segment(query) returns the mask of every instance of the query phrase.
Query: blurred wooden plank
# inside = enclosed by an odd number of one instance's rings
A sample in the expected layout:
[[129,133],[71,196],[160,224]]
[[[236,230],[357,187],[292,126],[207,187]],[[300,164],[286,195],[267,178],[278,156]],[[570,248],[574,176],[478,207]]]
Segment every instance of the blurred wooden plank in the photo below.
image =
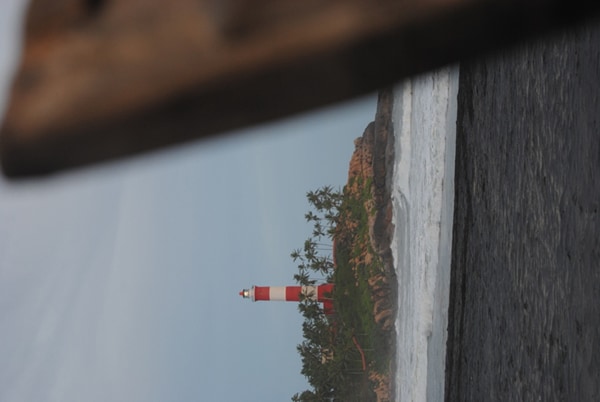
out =
[[367,93],[411,75],[565,25],[597,13],[600,3],[578,0],[532,0],[526,3],[513,0],[302,0],[175,0],[33,0],[29,9],[23,58],[13,86],[8,110],[0,135],[0,157],[5,173],[10,176],[42,174],[133,154],[262,122]]

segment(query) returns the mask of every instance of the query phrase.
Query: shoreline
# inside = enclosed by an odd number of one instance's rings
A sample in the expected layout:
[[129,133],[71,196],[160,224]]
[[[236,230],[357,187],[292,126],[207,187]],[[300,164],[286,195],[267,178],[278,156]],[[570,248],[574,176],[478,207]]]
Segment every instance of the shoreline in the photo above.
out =
[[445,363],[448,296],[450,285],[450,263],[454,192],[453,185],[455,132],[452,128],[456,119],[456,95],[458,84],[457,67],[446,67],[435,72],[407,80],[396,88],[394,111],[394,130],[396,134],[396,153],[393,196],[395,233],[392,247],[398,275],[399,298],[396,325],[398,336],[396,384],[397,393],[396,400],[443,400]]
[[[458,67],[448,67],[435,72],[409,80],[396,87],[380,91],[375,120],[367,126],[362,137],[356,140],[356,153],[351,164],[351,172],[372,175],[375,217],[369,220],[369,234],[373,248],[383,263],[386,287],[371,288],[375,309],[376,323],[388,333],[391,355],[388,379],[378,378],[378,400],[441,400],[444,396],[444,387],[450,279],[454,189],[454,158],[458,81]],[[379,276],[371,278],[370,283],[378,282]]]

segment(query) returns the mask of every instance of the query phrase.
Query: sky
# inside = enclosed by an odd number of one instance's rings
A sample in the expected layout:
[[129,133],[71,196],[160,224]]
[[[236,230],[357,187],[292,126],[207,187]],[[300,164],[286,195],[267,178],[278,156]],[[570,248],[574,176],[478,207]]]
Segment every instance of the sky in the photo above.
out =
[[[306,192],[324,185],[340,187],[345,183],[354,140],[374,117],[377,98],[373,95],[334,107],[233,133],[220,140],[201,141],[135,158],[23,182],[0,181],[0,401],[30,401],[282,401],[307,388],[296,347],[301,341],[301,317],[293,303],[255,303],[239,298],[238,291],[253,285],[292,285],[295,268],[288,254],[311,234],[303,216],[307,209]],[[0,117],[5,111],[11,77],[19,56],[23,0],[0,0]]]

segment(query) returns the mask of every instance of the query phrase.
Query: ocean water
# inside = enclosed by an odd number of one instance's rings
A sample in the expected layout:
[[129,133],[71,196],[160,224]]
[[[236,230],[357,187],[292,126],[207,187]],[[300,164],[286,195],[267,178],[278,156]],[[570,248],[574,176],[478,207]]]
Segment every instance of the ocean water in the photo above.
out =
[[394,89],[394,102],[393,119],[395,138],[395,156],[392,192],[395,230],[392,247],[399,285],[398,298],[398,315],[396,320],[397,340],[397,363],[396,396],[398,401],[441,401],[444,397],[444,377],[447,333],[451,256],[454,189],[454,166],[458,81],[458,67],[448,67],[438,71],[407,80]]
[[452,286],[450,295],[446,399],[452,401],[600,401],[600,48],[600,19],[506,49],[484,58],[461,64],[456,145],[455,197]]

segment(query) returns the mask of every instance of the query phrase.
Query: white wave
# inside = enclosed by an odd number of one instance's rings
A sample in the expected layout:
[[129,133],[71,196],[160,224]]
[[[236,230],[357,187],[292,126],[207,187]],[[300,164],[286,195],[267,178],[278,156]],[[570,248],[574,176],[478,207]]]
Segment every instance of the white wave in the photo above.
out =
[[396,381],[397,401],[442,401],[444,396],[445,349],[447,336],[448,306],[454,189],[454,159],[456,124],[456,100],[458,85],[458,67],[448,67],[433,73],[408,80],[395,88],[393,118],[395,137],[395,157],[392,195],[394,206],[393,220],[395,227],[392,249],[399,282],[397,329],[397,376]]

